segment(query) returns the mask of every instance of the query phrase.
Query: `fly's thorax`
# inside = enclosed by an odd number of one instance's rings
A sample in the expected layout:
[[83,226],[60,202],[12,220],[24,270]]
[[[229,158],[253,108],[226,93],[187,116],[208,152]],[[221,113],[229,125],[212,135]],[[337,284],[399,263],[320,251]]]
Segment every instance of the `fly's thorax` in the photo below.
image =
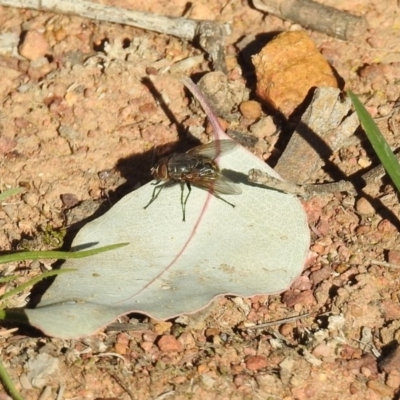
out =
[[194,155],[186,153],[181,154],[175,154],[170,157],[168,161],[168,178],[178,182],[193,181],[203,178],[213,178],[219,171],[217,164],[210,158],[199,155]]

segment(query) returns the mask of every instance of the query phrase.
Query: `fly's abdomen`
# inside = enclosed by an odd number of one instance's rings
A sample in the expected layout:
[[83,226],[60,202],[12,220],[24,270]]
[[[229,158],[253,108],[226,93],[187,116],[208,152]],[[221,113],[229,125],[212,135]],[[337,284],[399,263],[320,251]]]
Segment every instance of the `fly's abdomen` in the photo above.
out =
[[198,164],[197,169],[200,178],[209,178],[217,177],[219,172],[219,169],[217,165],[214,161],[210,159],[204,158],[203,161]]

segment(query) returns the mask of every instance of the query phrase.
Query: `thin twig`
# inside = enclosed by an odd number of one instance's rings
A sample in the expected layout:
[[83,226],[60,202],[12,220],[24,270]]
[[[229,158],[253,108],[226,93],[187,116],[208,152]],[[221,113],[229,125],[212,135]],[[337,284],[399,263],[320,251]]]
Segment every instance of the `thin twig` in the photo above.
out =
[[106,352],[104,353],[100,353],[93,356],[96,357],[116,357],[122,360],[126,366],[128,363],[128,361],[121,355],[117,353],[113,352]]
[[9,329],[0,331],[0,337],[3,337],[13,333],[17,332],[19,328],[13,328]]
[[400,102],[398,101],[396,101],[396,102],[392,109],[387,115],[380,117],[374,118],[375,123],[377,121],[379,121],[386,120],[391,118],[399,111],[400,107]]
[[155,400],[163,400],[175,394],[175,391],[169,391],[167,392],[166,392],[155,398]]
[[64,395],[66,387],[67,386],[63,383],[60,383],[59,389],[57,395],[56,400],[62,400],[64,399]]
[[116,374],[111,374],[111,375],[115,380],[122,388],[128,395],[131,399],[131,400],[135,400],[136,396],[135,395],[125,383],[121,377]]
[[345,40],[351,40],[360,37],[365,31],[369,27],[365,18],[356,16],[344,11],[309,0],[253,0],[254,7],[258,9],[299,24],[307,28],[315,30]]
[[274,321],[268,322],[269,323],[260,324],[252,326],[246,326],[245,330],[246,329],[260,329],[276,325],[280,325],[284,323],[292,322],[309,316],[310,314],[311,313],[307,313],[296,316],[294,316]]
[[50,398],[51,392],[52,391],[50,386],[45,386],[44,390],[42,392],[38,398],[38,400],[46,400]]
[[400,269],[400,265],[387,262],[376,260],[370,260],[370,263],[373,264],[383,266],[389,268],[396,269]]
[[[357,194],[357,187],[349,180],[342,180],[337,182],[318,184],[304,184],[302,185],[280,180],[265,173],[257,169],[251,169],[248,174],[249,180],[255,183],[261,184],[273,189],[298,196],[307,199],[317,196],[325,195],[330,193],[341,192],[345,192],[353,194]],[[371,170],[362,175],[360,181],[363,181],[363,187],[375,182],[378,179],[385,175],[385,170],[382,163]],[[396,156],[399,161],[400,159],[400,152]]]
[[175,36],[187,41],[195,41],[208,53],[215,69],[226,72],[224,53],[224,37],[231,33],[231,29],[229,23],[220,23],[215,21],[201,20],[197,20],[180,17],[171,17],[137,11],[125,8],[109,6],[85,0],[0,0],[0,5],[22,8],[26,8],[63,14],[76,15],[87,18],[132,26],[165,34]]
[[108,325],[106,329],[107,332],[114,331],[122,332],[131,331],[141,331],[150,330],[152,326],[151,324],[147,323],[141,323],[138,322],[134,323],[113,323]]

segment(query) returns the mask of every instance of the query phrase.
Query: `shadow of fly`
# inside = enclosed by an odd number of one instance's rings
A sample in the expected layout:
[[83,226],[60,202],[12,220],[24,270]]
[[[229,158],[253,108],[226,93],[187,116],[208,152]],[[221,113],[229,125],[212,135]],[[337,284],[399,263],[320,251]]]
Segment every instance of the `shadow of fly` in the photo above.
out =
[[[193,148],[184,153],[175,153],[161,159],[157,165],[151,169],[151,173],[157,181],[151,198],[145,209],[156,200],[163,188],[169,186],[179,183],[181,187],[181,202],[183,217],[183,221],[185,221],[186,204],[191,192],[191,185],[207,190],[215,196],[235,208],[233,204],[220,197],[220,195],[236,195],[242,192],[240,187],[221,174],[220,170],[215,160],[219,155],[223,155],[237,147],[237,143],[231,140],[217,140],[207,144],[201,145]],[[186,184],[188,192],[184,199],[184,188]]]

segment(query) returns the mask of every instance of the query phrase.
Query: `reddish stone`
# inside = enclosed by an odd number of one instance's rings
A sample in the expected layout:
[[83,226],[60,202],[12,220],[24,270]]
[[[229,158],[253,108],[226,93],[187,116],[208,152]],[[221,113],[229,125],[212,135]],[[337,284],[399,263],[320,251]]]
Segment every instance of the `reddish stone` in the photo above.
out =
[[386,382],[387,386],[393,389],[398,389],[400,386],[400,371],[393,369],[388,375]]
[[383,383],[375,380],[369,380],[367,384],[367,387],[383,398],[384,397],[386,397],[391,398],[393,394],[393,390]]
[[253,371],[265,368],[267,365],[267,360],[265,356],[256,355],[254,356],[250,356],[246,361],[246,368]]
[[400,251],[398,250],[389,250],[388,253],[388,262],[393,264],[397,264],[400,265]]
[[172,335],[163,335],[159,340],[157,344],[158,348],[163,352],[181,352],[183,349],[183,345]]
[[364,367],[368,368],[373,376],[377,376],[378,374],[377,360],[376,359],[372,354],[365,354],[364,356],[359,359],[354,359],[349,361],[346,367],[350,370],[356,370],[360,371]]
[[148,342],[144,342],[140,344],[140,347],[146,352],[150,352],[151,348],[152,350],[153,344],[154,343]]
[[385,319],[390,320],[395,320],[400,318],[400,304],[396,302],[390,300],[386,300],[382,302],[381,307],[385,317]]
[[397,232],[397,228],[388,220],[386,219],[384,219],[378,223],[377,228],[378,232],[383,233],[395,233]]
[[14,139],[6,137],[0,137],[0,154],[6,154],[10,152],[16,147],[17,143]]
[[297,292],[289,290],[283,295],[283,300],[285,304],[289,307],[292,307],[296,305],[296,304],[300,304],[306,306],[310,306],[317,303],[312,293],[312,291],[308,290],[307,290],[303,292]]
[[302,291],[307,290],[311,288],[311,284],[310,279],[306,276],[302,275],[304,276],[301,276],[294,281],[291,287],[292,290],[297,290]]
[[312,273],[310,277],[314,285],[318,285],[321,282],[330,278],[332,271],[330,266],[325,266],[327,267],[322,267],[322,268],[313,272]]
[[126,355],[128,349],[126,345],[122,343],[116,343],[115,346],[115,352],[121,355]]

